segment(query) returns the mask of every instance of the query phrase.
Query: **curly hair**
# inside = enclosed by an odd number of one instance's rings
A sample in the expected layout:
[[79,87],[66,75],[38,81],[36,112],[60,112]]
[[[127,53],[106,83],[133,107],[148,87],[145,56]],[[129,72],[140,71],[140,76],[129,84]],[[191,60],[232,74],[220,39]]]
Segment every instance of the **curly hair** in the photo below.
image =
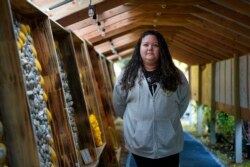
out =
[[[140,37],[135,46],[134,51],[132,57],[128,63],[125,67],[124,71],[123,76],[120,83],[121,84],[121,88],[126,91],[130,90],[135,84],[135,81],[138,76],[137,77],[139,68],[140,69],[144,69],[143,61],[140,54],[140,48],[142,40],[145,36],[149,35],[153,35],[157,38],[160,50],[159,66],[158,67],[160,71],[160,83],[161,87],[165,90],[171,91],[175,91],[176,90],[178,85],[181,84],[181,78],[179,70],[174,64],[170,53],[168,47],[167,43],[162,35],[162,34],[155,30],[149,30],[144,32],[143,32]],[[141,80],[140,78],[139,83]]]

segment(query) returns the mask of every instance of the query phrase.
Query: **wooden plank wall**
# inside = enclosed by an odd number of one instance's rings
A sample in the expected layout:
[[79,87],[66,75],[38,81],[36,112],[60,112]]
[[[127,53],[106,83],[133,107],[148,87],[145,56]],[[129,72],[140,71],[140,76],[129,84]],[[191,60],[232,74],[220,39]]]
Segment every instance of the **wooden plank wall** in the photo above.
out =
[[[234,64],[234,59],[229,59],[215,63],[215,95],[216,109],[222,111],[226,112],[232,115],[236,116],[236,112],[234,106],[234,91],[235,87],[234,78],[235,73]],[[250,90],[249,77],[250,55],[245,55],[240,57],[239,58],[239,85],[240,107],[240,117],[245,120],[249,120],[250,118],[250,109],[249,104],[250,106],[249,94]]]
[[[212,70],[212,64],[207,64],[198,66],[196,65],[190,67],[190,79],[191,95],[191,99],[199,102],[200,99],[201,104],[207,105],[211,107],[212,89],[212,78],[214,77],[215,86],[214,90],[215,98],[215,106],[217,111],[223,111],[229,114],[236,116],[236,112],[234,107],[235,85],[234,79],[235,71],[234,66],[235,60],[232,58],[224,60],[215,63],[215,72],[213,77]],[[239,57],[239,85],[240,107],[240,117],[245,120],[250,120],[250,60],[250,54],[242,56]],[[199,85],[201,87],[199,90]]]

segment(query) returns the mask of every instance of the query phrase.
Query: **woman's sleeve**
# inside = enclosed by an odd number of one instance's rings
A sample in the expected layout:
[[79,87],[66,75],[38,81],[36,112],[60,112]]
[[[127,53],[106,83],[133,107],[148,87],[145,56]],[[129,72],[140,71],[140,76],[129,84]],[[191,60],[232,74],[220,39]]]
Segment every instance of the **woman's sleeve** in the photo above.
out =
[[113,105],[116,115],[122,118],[126,108],[126,98],[125,91],[123,91],[121,90],[120,79],[122,77],[119,77],[115,84],[114,88],[113,93],[112,101]]
[[188,82],[184,74],[181,72],[182,83],[183,84],[179,85],[178,91],[177,94],[178,92],[179,102],[180,102],[179,105],[180,116],[182,117],[186,110],[189,104],[190,100],[190,87]]

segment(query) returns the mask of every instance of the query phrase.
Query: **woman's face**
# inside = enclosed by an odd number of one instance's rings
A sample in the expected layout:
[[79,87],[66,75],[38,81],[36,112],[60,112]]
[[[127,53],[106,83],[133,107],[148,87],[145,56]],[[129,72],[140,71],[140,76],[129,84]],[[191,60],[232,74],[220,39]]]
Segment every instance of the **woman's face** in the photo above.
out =
[[157,67],[158,63],[158,61],[160,54],[160,50],[157,38],[153,35],[146,35],[142,40],[140,47],[140,52],[144,65],[145,69],[148,66]]

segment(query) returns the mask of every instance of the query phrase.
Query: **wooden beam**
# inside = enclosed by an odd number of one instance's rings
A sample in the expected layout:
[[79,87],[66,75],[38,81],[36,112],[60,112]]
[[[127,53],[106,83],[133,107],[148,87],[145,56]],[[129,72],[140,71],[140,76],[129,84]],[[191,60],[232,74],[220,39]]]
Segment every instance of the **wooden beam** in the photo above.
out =
[[[124,45],[126,45],[128,43],[132,43],[138,40],[139,36],[142,31],[140,28],[139,30],[137,30],[128,34],[118,37],[119,38],[112,39],[112,41],[116,49],[123,46]],[[109,41],[103,43],[102,44],[96,45],[95,46],[96,49],[102,53],[103,53],[107,52],[111,50],[110,48],[111,46]]]
[[[131,43],[133,44],[138,40],[140,35],[143,31],[148,30],[148,28],[147,27],[143,27],[139,29],[137,29],[134,31],[116,38],[113,38],[112,41],[113,42],[116,49],[121,49],[123,45],[127,45],[127,43],[131,44]],[[100,52],[108,54],[105,52],[110,52],[110,46],[109,42],[104,42],[104,43],[97,45],[95,45],[96,49]],[[159,29],[159,31],[163,33],[164,36],[168,38],[172,38],[175,33],[177,32],[173,30],[174,29],[168,31],[166,27],[166,29]]]
[[149,29],[164,30],[170,32],[170,31],[175,32],[176,32],[182,29],[182,27],[178,26],[158,26],[154,27],[153,25],[143,25],[139,23],[141,22],[135,22],[134,24],[130,24],[130,26],[126,24],[128,26],[124,26],[120,28],[115,28],[116,26],[107,27],[105,34],[107,34],[103,37],[100,35],[95,36],[93,37],[85,36],[83,37],[88,39],[95,45],[111,38],[115,38],[118,36],[125,35],[123,34],[129,33],[134,30],[143,28],[145,30]]
[[[132,41],[129,43],[125,43],[122,45],[117,46],[116,49],[118,52],[118,53],[128,49],[134,47],[137,41],[137,37],[136,40]],[[111,50],[111,47],[108,47],[108,44],[107,46],[104,51],[104,48],[99,48],[95,47],[96,49],[97,50],[101,52],[102,53],[104,54],[102,55],[106,55],[108,56],[113,54]],[[139,34],[138,35],[139,37]]]
[[[196,7],[206,11],[213,14],[235,22],[237,24],[248,26],[250,26],[250,17],[239,12],[240,11],[229,9],[222,5],[215,2],[207,1],[206,2],[201,4],[196,6]],[[250,14],[250,5],[247,5],[245,2],[245,6],[248,6],[248,14]],[[236,5],[238,2],[238,4],[243,3],[240,1],[234,1]],[[228,0],[227,2],[229,2]]]
[[109,60],[115,61],[120,58],[119,57],[120,55],[122,58],[126,57],[131,56],[134,50],[134,48],[130,48],[121,52],[119,52],[119,56],[117,55],[113,55],[115,54],[105,57]]
[[119,38],[117,37],[122,36],[128,33],[130,33],[136,30],[136,29],[140,29],[142,28],[149,29],[153,27],[151,26],[145,26],[138,24],[131,24],[131,26],[123,26],[122,28],[111,30],[113,29],[109,29],[105,31],[105,35],[103,38],[101,35],[95,36],[91,38],[87,36],[84,36],[88,39],[94,44],[92,45],[97,45],[110,39]]
[[[116,30],[121,31],[124,29],[128,29],[129,27],[133,28],[134,27],[138,27],[139,25],[152,26],[152,28],[155,26],[181,26],[187,24],[187,23],[186,19],[191,15],[179,15],[181,16],[173,15],[167,15],[162,17],[164,18],[155,19],[151,14],[147,15],[143,14],[139,16],[141,17],[133,17],[128,19],[122,20],[119,22],[117,21],[116,23],[108,25],[105,21],[103,27],[105,28],[105,32],[107,33],[111,32],[115,32]],[[78,35],[88,39],[93,43],[97,40],[101,38],[99,30],[98,30],[96,25],[92,25],[87,27],[80,30],[76,31]]]
[[[128,26],[126,25],[134,25],[136,28],[138,25],[131,24],[134,22],[139,22],[132,17],[138,17],[145,18],[145,13],[148,14],[147,19],[151,17],[152,22],[146,23],[145,22],[145,20],[143,20],[144,23],[141,23],[145,25],[149,24],[153,26],[155,17],[156,19],[157,13],[157,9],[159,9],[159,7],[155,8],[155,11],[150,9],[152,5],[151,5],[149,9],[149,4],[148,6],[148,10],[145,9],[140,6],[141,7],[135,7],[131,12],[130,10],[118,15],[108,19],[103,22],[105,25],[106,34],[110,31],[115,30],[122,31],[119,29],[126,27]],[[177,13],[176,10],[182,13],[187,10],[187,8],[190,13],[190,9],[193,13],[195,8],[188,6],[188,8],[181,6],[182,7],[176,5],[172,5],[170,6],[172,7],[167,10],[162,11],[163,12],[160,17],[166,18],[161,21],[161,19],[159,19],[158,24],[163,24],[165,23],[165,19],[170,20],[174,20],[172,21],[173,23],[171,24],[176,24],[178,18],[180,18],[181,22],[186,21],[182,18],[185,16],[185,18],[189,17],[189,15],[182,15],[176,14]],[[76,30],[76,31],[78,35],[88,39],[92,42],[97,42],[95,41],[99,40],[104,38],[100,36],[99,30],[94,26],[89,24],[91,21],[91,19],[86,19],[82,24],[86,23],[87,24],[81,26],[83,26],[90,25],[90,26],[91,27],[86,27],[80,30]],[[73,25],[68,27],[74,30],[81,27],[78,23],[77,26]],[[96,38],[96,40],[95,39],[93,40],[89,38],[91,38]],[[88,37],[84,35],[84,34],[89,35]],[[178,17],[176,20],[173,18]],[[169,14],[163,14],[167,12]],[[170,13],[175,13],[174,15]],[[93,24],[93,19],[92,22]]]
[[184,48],[192,53],[196,55],[200,55],[196,57],[199,57],[203,59],[208,61],[209,62],[218,61],[218,58],[213,57],[213,55],[211,55],[208,53],[206,53],[196,48],[196,46],[190,45],[187,41],[183,41],[179,39],[174,39],[173,43],[176,45],[178,45],[183,48]]
[[[222,36],[221,34],[217,32],[213,32],[213,30],[207,29],[206,28],[197,26],[197,25],[192,24],[190,25],[186,25],[185,27],[190,30],[202,35],[203,35],[208,38],[218,42],[224,45],[235,48],[236,49],[240,51],[238,52],[249,53],[250,51],[250,49],[249,48],[242,45],[237,42],[238,41],[231,40],[227,37]],[[204,32],[205,30],[205,34]]]
[[207,62],[211,60],[209,60],[205,58],[204,58],[195,52],[191,51],[188,47],[183,47],[177,43],[171,43],[173,42],[169,43],[169,47],[172,48],[170,49],[176,52],[178,51],[178,52],[182,53],[182,55],[187,57],[192,60],[193,59],[194,59],[193,62],[195,59],[196,64],[206,63]]
[[[73,24],[77,22],[85,19],[89,17],[88,14],[88,8],[86,8],[73,14],[67,16],[58,20],[57,20],[59,24],[64,25],[62,26],[67,27],[69,25]],[[109,10],[125,3],[126,3],[126,0],[106,0],[95,6],[95,8],[97,13],[103,13],[105,11]]]
[[[102,24],[105,29],[105,32],[115,31],[121,28],[123,28],[127,26],[135,25],[136,24],[138,25],[139,20],[135,20],[129,19],[131,20],[121,20],[121,21],[116,23],[112,25],[108,25],[104,24],[104,25]],[[98,26],[96,25],[92,25],[77,31],[80,36],[85,36],[83,37],[90,39],[88,38],[92,38],[100,35],[98,28]],[[94,28],[95,27],[97,28]]]
[[226,59],[231,57],[231,53],[227,53],[229,54],[227,55],[224,54],[226,53],[213,47],[208,47],[212,45],[207,44],[209,43],[204,44],[204,41],[199,39],[196,40],[194,36],[193,35],[190,39],[190,36],[185,36],[187,35],[181,34],[180,33],[176,35],[176,38],[179,38],[181,40],[186,41],[197,48],[198,50],[202,50],[205,53],[207,53],[211,55],[214,55],[215,58],[222,59],[220,60]]
[[206,20],[204,20],[200,18],[195,18],[197,19],[187,20],[191,23],[200,27],[202,27],[207,30],[214,32],[223,36],[227,38],[229,38],[234,41],[236,41],[242,45],[247,46],[245,47],[250,47],[249,45],[250,41],[250,38],[248,38],[245,36],[243,36],[229,30],[228,29],[217,24],[212,23]]
[[237,12],[243,14],[247,16],[250,16],[250,3],[246,1],[242,1],[228,0],[212,0],[213,2],[225,7]]
[[[43,9],[49,16],[52,20],[58,20],[62,18],[67,17],[67,16],[82,10],[88,8],[89,4],[89,1],[84,1],[80,3],[77,3],[76,1],[72,1],[70,2],[65,4],[57,7],[51,10],[47,9]],[[104,0],[93,0],[93,5],[99,3],[103,1]]]
[[[130,17],[136,14],[133,14],[137,12],[137,9],[123,5],[121,5],[119,6],[114,8],[110,10],[106,11],[102,13],[97,13],[97,17],[98,21],[102,21],[105,20],[105,22],[115,20],[115,22],[119,21],[123,19],[126,19],[126,15],[130,15]],[[91,18],[87,18],[85,19],[80,21],[72,24],[66,27],[67,28],[73,30],[77,30],[91,25],[96,22]],[[107,22],[106,24],[108,25]],[[143,12],[142,10],[141,12]],[[132,9],[134,10],[131,10]],[[117,19],[118,18],[120,19]]]
[[214,49],[212,50],[217,50],[219,52],[224,53],[230,55],[230,57],[231,57],[233,53],[237,53],[237,50],[234,49],[230,47],[225,45],[221,45],[221,43],[219,43],[216,41],[210,39],[206,37],[201,35],[201,34],[196,33],[189,30],[184,31],[180,32],[180,35],[182,35],[182,34],[186,36],[186,37],[191,39],[197,42],[198,42],[202,43],[203,46],[209,48]]
[[[175,30],[178,31],[181,26],[180,25],[184,24],[182,23],[179,24],[178,21],[172,21],[170,24],[170,21],[162,21],[156,25],[153,25],[152,20],[152,22],[148,22],[144,19],[142,20],[128,20],[132,22],[128,22],[126,19],[126,21],[118,23],[112,26],[105,27],[105,34],[107,34],[103,37],[100,33],[96,26],[92,26],[92,28],[90,28],[78,31],[73,31],[75,32],[80,36],[87,39],[91,42],[94,43],[98,43],[98,41],[107,39],[108,38],[112,38],[113,35],[117,33],[126,32],[130,31],[132,28],[132,30],[143,26],[143,27],[147,27],[147,29],[156,29],[159,27],[167,26],[166,27],[166,29],[172,29],[171,27],[175,28],[178,27],[180,27],[179,28]],[[87,34],[81,34],[85,32],[86,33],[89,29],[91,32],[91,29],[95,29],[95,31]]]
[[[204,10],[203,13],[195,14],[194,14],[195,16],[200,18],[204,20],[206,20],[214,24],[216,24],[225,28],[233,32],[235,32],[240,35],[244,36],[248,38],[250,38],[250,34],[249,27],[243,26],[235,21],[231,20],[233,19],[226,18],[226,17],[215,13],[208,10],[207,11],[205,7],[200,8]],[[247,20],[250,21],[250,19]]]
[[186,49],[178,46],[179,45],[173,44],[169,44],[170,54],[171,52],[172,57],[182,62],[186,62],[184,63],[191,65],[199,64],[203,64],[207,61],[205,59],[198,57],[193,53]]
[[152,1],[138,0],[129,0],[127,1],[131,4],[130,5],[142,4],[146,4],[150,5],[154,4],[163,5],[167,5],[171,4],[178,5],[190,5],[202,3],[205,1],[201,0],[184,0],[186,1],[180,0],[167,0],[169,1],[163,0],[156,0]]
[[[147,5],[143,4],[138,6],[132,5],[134,6],[121,5],[112,9],[106,11],[102,13],[98,13],[98,20],[101,21],[105,20],[105,22],[108,26],[108,22],[117,22],[116,18],[120,18],[117,20],[120,21],[123,19],[127,19],[130,17],[135,16],[139,14],[151,13],[160,14],[160,15],[165,13],[170,14],[183,14],[196,13],[198,9],[191,5],[187,6],[171,5],[167,5],[164,9],[162,8],[158,5]],[[85,19],[67,26],[66,28],[73,30],[75,30],[83,28],[91,25],[94,21],[90,18]]]

